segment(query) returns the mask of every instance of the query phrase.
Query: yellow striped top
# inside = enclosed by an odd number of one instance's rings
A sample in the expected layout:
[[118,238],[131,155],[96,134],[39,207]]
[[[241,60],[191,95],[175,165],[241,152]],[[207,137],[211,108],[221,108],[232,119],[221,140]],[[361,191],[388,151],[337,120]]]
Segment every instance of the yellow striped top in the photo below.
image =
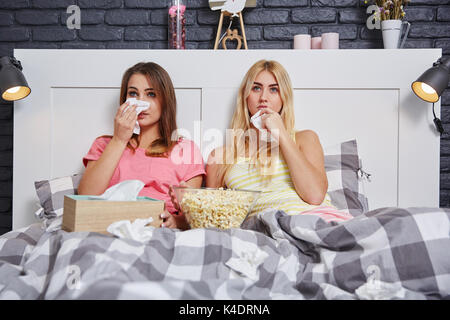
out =
[[274,173],[270,179],[265,179],[256,166],[249,163],[249,158],[240,157],[228,172],[224,180],[227,187],[235,189],[244,189],[262,191],[252,210],[251,215],[255,214],[269,208],[273,208],[285,211],[289,215],[295,215],[307,210],[322,206],[332,206],[330,197],[327,193],[321,205],[311,205],[303,201],[296,192],[289,172],[289,169],[281,153],[276,160]]

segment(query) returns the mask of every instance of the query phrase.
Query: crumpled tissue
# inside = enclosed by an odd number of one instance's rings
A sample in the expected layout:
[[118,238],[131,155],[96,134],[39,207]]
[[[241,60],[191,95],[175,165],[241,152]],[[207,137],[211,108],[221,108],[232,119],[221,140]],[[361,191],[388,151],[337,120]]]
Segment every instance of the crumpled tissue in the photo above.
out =
[[153,217],[149,217],[148,219],[136,219],[133,223],[129,220],[123,220],[115,222],[108,226],[107,231],[112,234],[120,238],[125,238],[134,240],[142,242],[145,242],[151,239],[154,231],[155,227],[151,226],[146,226],[153,221]]
[[88,196],[88,199],[93,200],[98,200],[121,201],[136,201],[139,193],[142,189],[144,187],[145,183],[139,180],[127,180],[112,186],[105,191],[102,195],[96,196]]
[[260,132],[260,139],[264,141],[269,141],[274,142],[276,141],[270,133],[270,132],[262,127],[261,110],[258,111],[258,112],[253,115],[250,119],[250,121]]
[[[128,108],[129,107],[133,105],[136,105],[136,111],[137,115],[143,111],[147,110],[150,106],[150,103],[146,101],[138,100],[135,98],[129,98],[125,101],[130,103],[129,104],[129,106],[123,111],[125,112]],[[138,134],[140,133],[140,127],[138,121],[136,121],[134,128],[133,133]]]
[[239,245],[238,253],[237,251],[238,258],[231,258],[224,264],[226,265],[239,274],[252,280],[257,281],[259,276],[258,267],[268,256],[268,254],[254,246],[245,245],[244,243]]
[[374,279],[371,279],[364,284],[356,289],[355,292],[359,299],[368,300],[383,300],[400,299],[404,299],[406,292],[404,288],[399,284],[389,283]]
[[[123,220],[115,222],[109,225],[107,229],[108,232],[120,238],[127,238],[143,242],[149,240],[152,236],[154,228],[153,226],[146,226],[154,220],[150,217],[146,219],[136,219],[133,223],[129,220]],[[136,201],[139,193],[145,185],[141,180],[126,180],[109,188],[100,196],[90,196],[87,198],[94,200],[121,201]]]

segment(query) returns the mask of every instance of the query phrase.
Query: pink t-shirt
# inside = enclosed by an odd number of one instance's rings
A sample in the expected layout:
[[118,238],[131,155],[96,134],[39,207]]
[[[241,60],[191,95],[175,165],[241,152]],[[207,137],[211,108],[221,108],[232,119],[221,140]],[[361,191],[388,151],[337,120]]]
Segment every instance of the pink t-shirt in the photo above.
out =
[[[108,188],[125,180],[140,180],[146,184],[139,194],[139,196],[145,196],[165,201],[167,210],[172,214],[176,211],[170,199],[169,190],[169,186],[174,185],[178,185],[182,181],[187,181],[199,175],[205,175],[204,162],[200,150],[192,140],[180,139],[178,143],[173,147],[169,157],[150,157],[145,155],[145,149],[141,148],[137,148],[134,153],[128,148],[125,149],[112,177],[110,182]],[[85,167],[89,160],[98,160],[111,139],[110,137],[99,137],[94,142],[88,153],[82,160]]]

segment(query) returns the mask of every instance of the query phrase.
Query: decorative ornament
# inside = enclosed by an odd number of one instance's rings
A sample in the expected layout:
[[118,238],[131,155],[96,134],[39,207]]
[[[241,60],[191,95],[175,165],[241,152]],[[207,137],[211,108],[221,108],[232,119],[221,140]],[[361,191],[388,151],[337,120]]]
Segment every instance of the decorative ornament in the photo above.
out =
[[185,28],[186,20],[185,15],[186,7],[183,0],[172,0],[168,12],[168,49],[185,49],[185,42],[186,26]]
[[[226,48],[226,40],[237,40],[238,42],[237,50],[241,49],[241,39],[243,39],[245,49],[248,49],[242,13],[242,11],[246,5],[247,0],[228,0],[220,2],[210,0],[210,6],[212,10],[221,10],[221,13],[218,26],[214,48],[214,50],[217,50],[220,41],[222,40],[222,45],[225,50]],[[230,16],[230,23],[226,32],[220,37],[223,21],[223,15]],[[234,17],[239,17],[240,21],[242,36],[238,35],[238,29],[231,30],[231,27]],[[225,34],[227,36],[224,38]]]
[[246,0],[226,0],[223,5],[210,6],[212,10],[220,10],[223,12],[225,11],[231,14],[232,14],[233,17],[238,16],[238,15],[244,8],[246,4]]
[[238,50],[241,48],[242,44],[242,37],[238,34],[238,30],[237,29],[231,30],[232,29],[227,29],[227,36],[223,38],[222,43],[222,45],[223,49],[227,50],[226,43],[228,40],[232,41],[236,40],[237,42],[236,50]]

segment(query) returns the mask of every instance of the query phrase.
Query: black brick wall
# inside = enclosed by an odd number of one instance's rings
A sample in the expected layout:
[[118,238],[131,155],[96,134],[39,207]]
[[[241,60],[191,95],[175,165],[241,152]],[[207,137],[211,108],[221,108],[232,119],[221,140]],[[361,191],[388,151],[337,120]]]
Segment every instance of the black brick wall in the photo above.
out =
[[[169,0],[0,0],[0,56],[12,55],[14,48],[109,49],[167,49],[167,7]],[[381,34],[379,30],[369,31],[365,26],[367,16],[365,0],[258,0],[257,7],[243,10],[249,49],[292,49],[292,36],[299,33],[309,33],[314,36],[329,31],[336,31],[340,33],[340,48],[345,49],[357,49],[382,48]],[[407,20],[412,23],[410,35],[405,47],[412,48],[442,48],[444,55],[450,56],[450,0],[412,0],[410,5],[406,10]],[[13,113],[12,104],[0,101],[0,235],[10,230],[12,222],[12,179]],[[187,0],[187,49],[213,49],[219,12],[209,10],[208,0]],[[446,135],[441,140],[441,158],[440,207],[450,207],[450,136]],[[81,9],[81,30],[69,30],[66,26],[66,21],[69,16],[65,11],[69,5],[78,5]],[[450,132],[450,90],[446,90],[442,98],[441,118],[447,131]]]

